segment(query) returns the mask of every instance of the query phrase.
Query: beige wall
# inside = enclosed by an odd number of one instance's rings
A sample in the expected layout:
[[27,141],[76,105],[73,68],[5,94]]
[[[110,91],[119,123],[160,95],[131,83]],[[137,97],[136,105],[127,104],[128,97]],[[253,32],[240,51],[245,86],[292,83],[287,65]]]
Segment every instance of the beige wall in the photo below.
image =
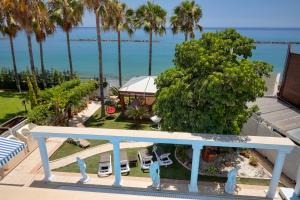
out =
[[[272,130],[264,124],[259,124],[255,119],[251,118],[250,118],[243,128],[241,134],[244,135],[264,136],[271,137],[282,137],[282,136]],[[291,179],[296,181],[298,167],[300,164],[300,147],[296,146],[293,151],[289,154],[287,155],[284,166],[283,167],[283,173]],[[275,162],[276,156],[276,152],[272,150],[265,150],[257,149],[258,153],[259,152],[266,157],[273,163]]]

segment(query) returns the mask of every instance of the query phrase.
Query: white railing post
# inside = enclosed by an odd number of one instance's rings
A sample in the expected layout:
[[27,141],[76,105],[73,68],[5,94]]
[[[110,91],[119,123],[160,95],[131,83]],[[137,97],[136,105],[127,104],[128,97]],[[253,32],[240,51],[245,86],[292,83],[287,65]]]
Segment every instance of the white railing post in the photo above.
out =
[[191,175],[190,184],[188,186],[189,192],[198,192],[198,180],[199,168],[200,156],[201,150],[203,147],[199,145],[192,145],[193,151],[192,162],[192,166]]
[[51,181],[51,178],[54,176],[51,174],[50,165],[49,167],[49,162],[47,150],[45,142],[45,138],[41,137],[39,137],[38,140],[40,155],[42,161],[45,178],[43,179],[46,181]]
[[120,145],[119,141],[111,141],[112,145],[113,143],[113,148],[114,164],[114,170],[115,180],[113,185],[116,186],[121,186],[121,174],[120,157]]
[[300,166],[299,164],[298,169],[297,176],[295,190],[295,194],[298,196],[300,196]]
[[272,177],[267,194],[267,197],[272,199],[274,198],[276,193],[276,189],[278,185],[278,183],[280,179],[281,174],[284,162],[286,154],[286,152],[284,151],[278,150],[277,153],[277,157],[274,166],[272,174]]

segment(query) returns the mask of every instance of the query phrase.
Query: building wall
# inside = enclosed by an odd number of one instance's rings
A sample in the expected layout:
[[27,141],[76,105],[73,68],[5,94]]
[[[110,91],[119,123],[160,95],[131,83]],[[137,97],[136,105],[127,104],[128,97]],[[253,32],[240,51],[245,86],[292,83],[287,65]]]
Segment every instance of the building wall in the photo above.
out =
[[[282,137],[281,135],[271,130],[271,128],[262,123],[258,123],[258,122],[255,118],[250,118],[246,124],[244,126],[240,135],[266,136],[269,137]],[[283,167],[283,173],[291,179],[295,181],[296,181],[297,175],[298,166],[300,166],[300,147],[298,146],[297,145],[291,153],[287,155],[284,166]],[[267,158],[267,159],[273,163],[275,162],[277,154],[276,151],[271,150],[267,150],[257,149],[257,151]]]

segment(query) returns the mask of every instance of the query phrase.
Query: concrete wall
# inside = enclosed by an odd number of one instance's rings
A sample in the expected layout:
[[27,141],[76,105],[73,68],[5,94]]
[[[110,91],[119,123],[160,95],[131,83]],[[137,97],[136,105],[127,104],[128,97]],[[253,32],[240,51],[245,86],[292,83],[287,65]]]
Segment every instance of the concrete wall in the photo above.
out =
[[[271,128],[267,126],[263,123],[258,123],[257,119],[251,118],[250,118],[246,124],[244,126],[242,130],[241,135],[252,135],[257,136],[278,137],[282,137],[281,135],[271,130]],[[296,181],[297,175],[298,166],[300,166],[300,147],[296,146],[293,151],[289,154],[287,155],[284,166],[283,167],[283,173],[291,179]],[[269,160],[273,163],[275,162],[276,158],[277,155],[275,151],[271,150],[265,150],[257,149],[258,153],[259,152]]]

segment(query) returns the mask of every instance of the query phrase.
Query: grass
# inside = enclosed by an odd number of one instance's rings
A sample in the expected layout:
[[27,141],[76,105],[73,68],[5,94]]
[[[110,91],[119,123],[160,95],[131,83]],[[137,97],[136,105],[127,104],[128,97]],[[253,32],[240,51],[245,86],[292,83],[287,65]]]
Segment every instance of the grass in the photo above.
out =
[[[117,129],[138,130],[152,130],[151,128],[151,124],[147,121],[145,120],[141,122],[143,123],[135,123],[131,120],[122,118],[119,113],[109,116],[107,116],[105,120],[100,117],[100,109],[86,121],[85,124],[86,127],[97,127],[102,128]],[[65,157],[78,152],[85,150],[75,145],[64,142],[64,143],[50,158],[50,160],[54,160]],[[106,141],[92,140],[88,140],[91,144],[89,148],[106,143],[108,142]]]
[[[0,123],[2,123],[18,115],[23,115],[26,113],[25,110],[24,106],[22,103],[22,99],[23,101],[26,97],[27,93],[7,92],[1,92],[0,90]],[[29,106],[27,103],[27,108],[28,110]]]
[[112,129],[116,129],[135,130],[152,130],[151,128],[151,124],[149,121],[145,120],[141,121],[138,123],[134,123],[134,121],[129,119],[124,119],[126,118],[122,117],[120,113],[116,113],[113,115],[106,117],[106,119],[101,118],[100,113],[100,108],[98,111],[85,122],[85,126],[88,127],[107,128]]
[[[81,151],[85,149],[81,148],[80,147],[73,144],[71,144],[66,141],[65,141],[61,147],[58,150],[53,153],[49,159],[50,160],[52,161],[53,160],[59,159],[70,155]],[[90,143],[90,147],[87,148],[95,147],[95,146],[107,143],[107,141],[103,140],[88,140]]]
[[[166,151],[171,152],[171,158],[174,162],[171,166],[165,167],[160,167],[160,174],[161,178],[173,179],[178,180],[190,180],[190,171],[185,168],[179,164],[176,160],[174,156],[174,152],[175,146],[173,145],[161,145]],[[100,154],[98,154],[85,159],[85,161],[87,168],[87,173],[93,174],[97,174],[99,164]],[[268,186],[270,182],[270,180],[257,179],[253,178],[237,178],[237,184],[259,185]],[[140,168],[140,164],[139,161],[137,166],[131,166],[131,170],[128,176],[141,177],[149,177],[149,172],[147,171],[143,172]],[[226,177],[209,176],[199,175],[198,179],[201,181],[215,182],[226,183]],[[53,171],[66,172],[70,172],[79,173],[79,169],[77,163],[73,163],[61,168],[56,169]],[[139,148],[132,149],[126,149],[128,156],[133,155],[137,156],[137,151],[138,153]],[[112,161],[113,159],[113,154],[111,151],[112,157]],[[113,160],[111,164],[113,165]]]
[[[169,178],[181,180],[188,180],[190,176],[190,171],[189,171],[182,167],[179,163],[175,162],[174,163],[174,164],[168,167],[161,167],[161,178]],[[100,155],[101,154],[96,154],[98,155],[95,155],[85,159],[85,161],[87,168],[87,173],[93,174],[97,174],[98,170]],[[142,177],[149,177],[149,172],[147,171],[143,172],[140,168],[140,163],[138,162],[137,166],[131,166],[131,170],[129,176]],[[61,168],[55,169],[55,171],[66,172],[73,172],[78,173],[79,169],[77,163],[73,163],[71,164]],[[137,156],[137,155],[139,148],[135,148],[133,149],[126,149],[128,156],[132,155]],[[172,160],[175,161],[175,157],[171,157]],[[113,154],[111,151],[112,159],[113,161]]]

